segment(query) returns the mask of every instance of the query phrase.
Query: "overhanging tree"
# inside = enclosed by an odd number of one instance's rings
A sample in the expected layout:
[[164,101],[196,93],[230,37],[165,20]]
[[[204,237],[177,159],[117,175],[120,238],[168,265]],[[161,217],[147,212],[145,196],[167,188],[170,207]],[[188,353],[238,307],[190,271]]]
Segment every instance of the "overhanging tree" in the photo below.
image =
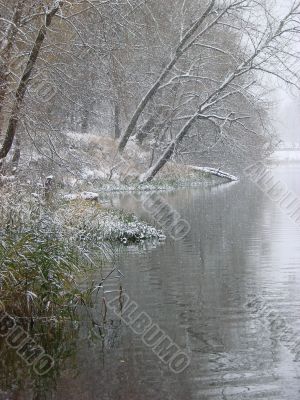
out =
[[217,0],[210,0],[210,1],[207,7],[200,17],[195,20],[182,36],[174,51],[170,61],[163,70],[157,79],[148,91],[141,101],[133,114],[129,123],[119,143],[118,150],[121,154],[123,151],[136,128],[139,119],[146,107],[160,89],[166,79],[180,58],[190,50],[200,38],[206,35],[212,28],[216,26],[223,17],[234,10],[239,10],[248,7],[249,0],[237,0],[225,1],[220,5]]
[[[300,1],[293,3],[288,13],[278,22],[273,18],[263,2],[244,1],[239,4],[243,3],[244,9],[238,20],[230,21],[220,22],[240,30],[242,39],[245,44],[245,56],[241,55],[244,59],[236,61],[219,82],[215,81],[206,96],[195,93],[195,98],[202,98],[193,114],[185,117],[186,121],[174,139],[170,141],[154,164],[140,179],[142,182],[151,181],[173,155],[176,149],[188,134],[196,121],[210,121],[216,125],[221,132],[227,124],[240,124],[243,117],[237,117],[233,107],[228,115],[217,111],[224,109],[222,105],[234,96],[238,100],[239,96],[245,97],[256,82],[256,76],[258,72],[271,75],[299,88],[296,71],[292,67],[295,63],[296,55],[288,48],[299,33]],[[248,14],[257,7],[264,12],[260,27],[252,24]],[[219,49],[208,45],[199,43],[205,47],[209,47],[212,52],[222,52],[226,49]],[[229,55],[236,58],[235,54]],[[201,81],[201,77],[197,78]]]

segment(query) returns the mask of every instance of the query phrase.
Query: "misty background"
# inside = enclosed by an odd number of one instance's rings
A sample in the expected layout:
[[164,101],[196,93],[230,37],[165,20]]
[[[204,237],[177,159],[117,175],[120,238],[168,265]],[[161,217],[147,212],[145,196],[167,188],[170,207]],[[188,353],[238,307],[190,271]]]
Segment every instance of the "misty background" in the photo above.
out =
[[[277,88],[274,90],[272,95],[274,100],[273,118],[274,124],[278,134],[283,141],[292,142],[299,142],[300,110],[300,96],[297,90],[292,90],[279,83]],[[276,0],[282,8],[283,15],[285,11],[292,2],[289,0]],[[300,37],[299,39],[297,49],[299,53],[300,47]]]

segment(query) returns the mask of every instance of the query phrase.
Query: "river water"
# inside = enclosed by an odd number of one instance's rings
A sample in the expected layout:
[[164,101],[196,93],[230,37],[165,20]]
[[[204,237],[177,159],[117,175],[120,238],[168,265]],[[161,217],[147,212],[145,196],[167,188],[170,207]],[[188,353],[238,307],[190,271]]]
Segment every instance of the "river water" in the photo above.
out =
[[[254,184],[248,181],[234,183],[205,188],[182,189],[160,194],[191,224],[191,230],[183,240],[176,242],[168,238],[165,243],[156,246],[146,245],[142,248],[130,247],[119,256],[118,265],[124,277],[120,277],[123,289],[138,305],[190,358],[190,365],[183,372],[176,374],[158,358],[128,326],[116,317],[107,320],[109,339],[93,344],[82,336],[76,345],[74,364],[68,363],[57,378],[54,391],[49,392],[49,398],[57,400],[77,399],[84,400],[199,400],[214,399],[218,400],[235,399],[296,400],[300,398],[300,363],[297,359],[297,341],[300,337],[300,226],[291,220],[279,206],[270,199]],[[300,197],[300,164],[275,167],[274,174]],[[129,194],[115,196],[111,202],[137,213],[151,221],[150,217],[133,202]]]

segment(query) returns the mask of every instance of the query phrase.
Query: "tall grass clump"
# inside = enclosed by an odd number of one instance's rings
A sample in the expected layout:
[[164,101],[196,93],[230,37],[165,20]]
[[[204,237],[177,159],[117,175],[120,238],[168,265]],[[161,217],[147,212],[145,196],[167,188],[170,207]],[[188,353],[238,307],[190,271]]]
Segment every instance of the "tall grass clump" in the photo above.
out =
[[67,246],[53,234],[45,234],[44,232],[28,230],[17,232],[7,230],[2,235],[0,243],[0,297],[6,308],[11,314],[32,317],[37,316],[50,317],[62,317],[72,313],[80,297],[80,292],[76,285],[75,275],[78,271],[79,258],[75,251]]
[[60,226],[53,224],[53,211],[41,204],[11,201],[11,203],[3,202],[0,209],[0,299],[4,304],[7,312],[16,317],[22,318],[41,319],[49,320],[54,319],[58,320],[69,317],[74,317],[78,305],[88,302],[89,289],[82,290],[78,283],[78,277],[83,274],[88,267],[88,263],[84,260],[78,244],[71,238],[65,236]]
[[88,305],[92,304],[93,288],[93,282],[83,288],[78,282],[83,282],[83,276],[91,266],[98,267],[106,256],[101,249],[104,241],[115,244],[119,243],[137,243],[149,239],[157,240],[163,238],[162,233],[146,223],[141,222],[134,216],[126,214],[118,210],[106,209],[102,207],[100,203],[82,200],[68,202],[54,192],[50,199],[15,187],[5,192],[0,189],[0,300],[11,313],[17,316],[32,318],[59,319],[75,313],[78,305]]

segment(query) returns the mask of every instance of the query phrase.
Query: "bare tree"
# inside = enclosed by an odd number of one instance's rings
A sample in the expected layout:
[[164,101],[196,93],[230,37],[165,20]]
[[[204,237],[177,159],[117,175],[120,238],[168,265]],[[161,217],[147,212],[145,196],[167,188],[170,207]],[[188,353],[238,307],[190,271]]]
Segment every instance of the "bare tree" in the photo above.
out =
[[[18,0],[16,5],[14,9],[12,18],[1,40],[0,53],[0,116],[1,114],[8,86],[9,66],[11,59],[12,53],[12,49],[16,39],[20,24],[23,10],[25,2],[25,0]],[[4,119],[0,118],[0,136],[1,134],[3,120]]]
[[[233,98],[239,99],[247,97],[255,85],[257,79],[256,74],[260,72],[280,78],[286,82],[299,88],[296,73],[292,68],[295,59],[293,54],[289,49],[289,45],[299,32],[300,21],[299,20],[300,2],[294,2],[287,15],[278,22],[271,15],[269,10],[265,7],[264,2],[259,3],[248,1],[242,1],[245,7],[241,16],[234,21],[225,21],[227,26],[238,27],[232,24],[240,21],[239,29],[242,33],[242,39],[245,44],[244,59],[236,61],[220,82],[216,82],[206,96],[202,98],[193,114],[185,117],[186,121],[176,136],[167,146],[153,166],[140,178],[142,182],[150,181],[168,161],[182,141],[188,134],[196,121],[210,121],[219,128],[220,134],[224,133],[225,127],[240,123],[243,127],[243,121],[248,117],[236,116],[233,106],[228,115],[217,112],[223,109],[222,104]],[[253,25],[250,21],[249,15],[258,6],[263,12],[264,19],[261,23],[261,26]],[[222,52],[223,50],[204,44],[204,48],[208,46],[215,52]],[[236,56],[231,53],[232,58]]]
[[[187,31],[180,41],[175,50],[170,62],[169,62],[153,85],[144,97],[138,106],[131,119],[129,124],[120,141],[118,149],[120,153],[123,151],[127,143],[135,128],[140,117],[146,106],[156,93],[160,87],[162,83],[174,66],[180,57],[189,49],[196,39],[194,37],[190,43],[188,42],[203,23],[211,14],[214,6],[217,0],[211,0],[207,8],[201,16],[201,17],[197,19]],[[210,29],[207,26],[206,29]]]
[[5,137],[0,152],[0,164],[7,155],[11,149],[15,136],[19,119],[20,111],[29,82],[31,76],[39,55],[43,43],[47,34],[47,30],[51,24],[53,18],[63,4],[63,0],[54,0],[50,8],[47,8],[45,15],[45,22],[40,28],[29,56],[28,61],[18,86],[14,98],[11,114],[9,119]]

